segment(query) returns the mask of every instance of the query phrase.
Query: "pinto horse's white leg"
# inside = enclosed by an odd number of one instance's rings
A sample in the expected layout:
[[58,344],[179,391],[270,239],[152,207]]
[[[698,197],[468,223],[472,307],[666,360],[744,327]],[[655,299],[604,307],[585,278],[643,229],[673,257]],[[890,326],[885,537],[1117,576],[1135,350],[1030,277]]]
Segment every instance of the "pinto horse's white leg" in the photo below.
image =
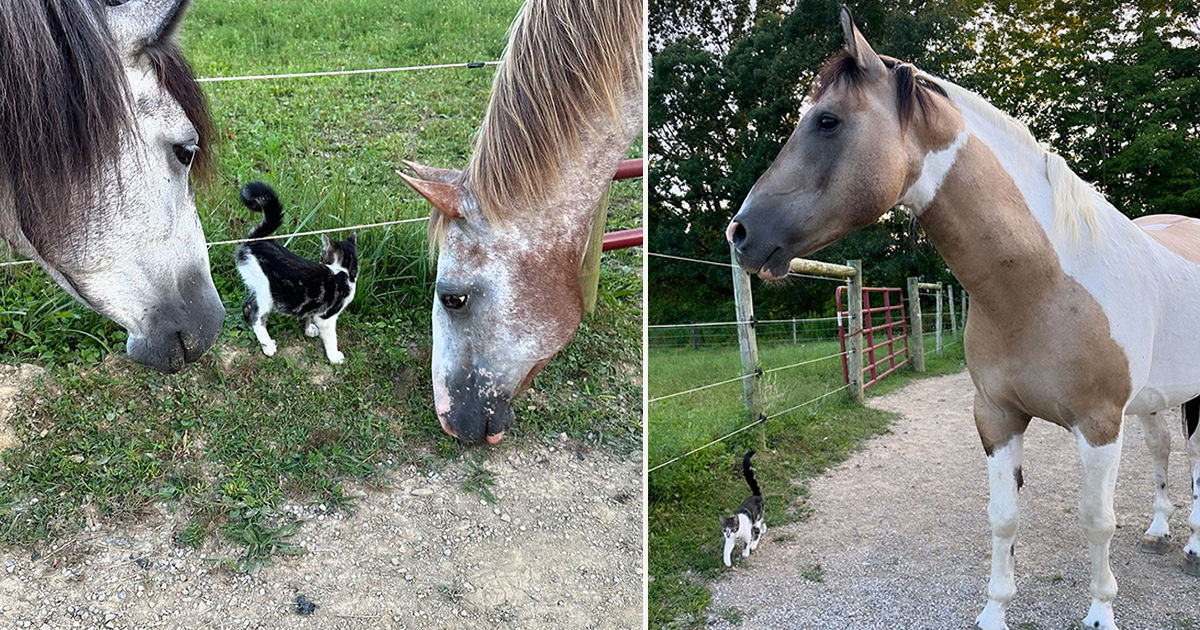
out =
[[[1188,522],[1192,533],[1185,548],[1185,559],[1184,569],[1186,573],[1200,577],[1200,427],[1195,424],[1196,420],[1184,417],[1184,427],[1185,433],[1188,437],[1187,448],[1191,466],[1190,471],[1192,495],[1192,508]],[[1188,411],[1185,404],[1185,413],[1198,413],[1200,410]]]
[[1088,614],[1083,623],[1084,627],[1102,630],[1116,630],[1113,608],[1113,603],[1118,589],[1109,561],[1110,542],[1116,528],[1116,521],[1113,502],[1122,444],[1122,435],[1120,431],[1112,443],[1100,446],[1091,446],[1080,430],[1076,429],[1075,433],[1078,441],[1083,474],[1083,480],[1079,514],[1081,527],[1088,545],[1091,569],[1090,595],[1091,603]]
[[991,574],[987,591],[988,602],[976,621],[977,626],[983,630],[1006,630],[1005,611],[1016,592],[1014,573],[1015,538],[1017,533],[1019,512],[1017,497],[1022,483],[1023,435],[1031,416],[1017,410],[996,405],[988,400],[981,392],[976,392],[974,410],[976,425],[987,456],[990,494],[988,513],[992,534]]
[[1169,519],[1175,509],[1167,494],[1168,464],[1170,451],[1171,433],[1165,425],[1163,417],[1157,412],[1138,416],[1145,428],[1145,439],[1154,467],[1154,517],[1142,540],[1142,549],[1149,553],[1164,554],[1168,551],[1170,539]]

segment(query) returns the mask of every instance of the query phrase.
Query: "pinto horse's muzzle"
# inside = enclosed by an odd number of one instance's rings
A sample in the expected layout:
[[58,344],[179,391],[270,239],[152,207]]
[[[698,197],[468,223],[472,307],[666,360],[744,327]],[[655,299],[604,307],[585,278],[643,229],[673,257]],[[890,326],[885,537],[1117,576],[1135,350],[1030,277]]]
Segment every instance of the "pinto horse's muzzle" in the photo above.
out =
[[438,418],[444,432],[467,443],[480,443],[486,441],[491,444],[497,444],[511,427],[515,416],[509,397],[492,379],[480,375],[480,370],[464,370],[451,378],[448,384],[449,401],[438,406]]

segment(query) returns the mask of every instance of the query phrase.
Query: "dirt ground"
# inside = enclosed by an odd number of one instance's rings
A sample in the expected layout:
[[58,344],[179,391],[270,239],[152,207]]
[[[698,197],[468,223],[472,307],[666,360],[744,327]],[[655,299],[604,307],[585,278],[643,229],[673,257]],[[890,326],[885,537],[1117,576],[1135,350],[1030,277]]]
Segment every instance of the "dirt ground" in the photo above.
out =
[[[990,546],[986,463],[971,418],[973,388],[966,372],[918,381],[897,392],[872,400],[870,405],[903,414],[888,434],[871,440],[866,448],[812,483],[808,504],[813,516],[804,522],[769,530],[765,541],[748,561],[740,561],[715,585],[710,615],[716,628],[822,629],[893,628],[932,630],[971,628],[986,599]],[[1076,628],[1088,609],[1087,553],[1076,519],[1080,469],[1074,437],[1052,424],[1035,419],[1025,439],[1024,487],[1020,494],[1021,520],[1016,546],[1017,595],[1008,612],[1009,628],[1052,630]],[[1180,567],[1191,495],[1177,412],[1170,420],[1174,429],[1169,493],[1177,508],[1171,522],[1174,541],[1168,556],[1142,554],[1137,544],[1152,515],[1152,470],[1139,420],[1127,423],[1116,500],[1118,529],[1112,543],[1112,564],[1120,590],[1116,603],[1116,621],[1125,630],[1180,630],[1200,628],[1200,579],[1183,574]],[[770,488],[764,488],[770,526]]]
[[[252,576],[234,574],[213,558],[230,556],[236,549],[210,546],[197,551],[174,543],[173,535],[182,525],[182,517],[163,508],[140,523],[93,521],[84,532],[36,549],[0,548],[0,628],[22,628],[351,629],[464,628],[635,628],[643,626],[642,484],[640,459],[621,459],[600,450],[579,454],[563,436],[548,444],[507,442],[492,451],[485,467],[494,473],[494,504],[461,489],[466,467],[452,464],[431,478],[413,468],[392,473],[386,489],[348,488],[357,498],[352,515],[305,506],[285,506],[285,510],[306,521],[296,539],[309,553],[281,558]],[[317,607],[302,615],[297,600],[300,595]],[[0,382],[14,383],[12,371],[0,373]]]

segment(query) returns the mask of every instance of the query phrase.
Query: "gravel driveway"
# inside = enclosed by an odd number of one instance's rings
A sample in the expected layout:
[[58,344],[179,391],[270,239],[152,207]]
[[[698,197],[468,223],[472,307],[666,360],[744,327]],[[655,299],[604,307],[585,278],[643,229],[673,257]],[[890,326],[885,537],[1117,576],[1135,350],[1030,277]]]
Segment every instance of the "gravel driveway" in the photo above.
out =
[[[903,414],[884,435],[811,484],[808,505],[813,515],[805,522],[772,529],[758,551],[715,584],[710,615],[716,628],[817,629],[969,629],[985,602],[991,537],[986,516],[987,466],[972,420],[973,385],[965,372],[922,380],[894,393],[870,400],[869,405]],[[1010,628],[1052,630],[1076,629],[1088,608],[1086,550],[1076,517],[1080,469],[1074,437],[1048,422],[1035,420],[1027,431],[1020,531],[1016,545],[1017,596],[1009,608]],[[1116,604],[1116,620],[1123,630],[1183,630],[1200,628],[1200,579],[1183,574],[1180,568],[1191,497],[1183,439],[1174,431],[1169,494],[1178,507],[1171,521],[1174,542],[1169,556],[1140,553],[1137,542],[1151,519],[1152,471],[1139,420],[1127,424],[1116,498],[1117,531],[1112,544],[1112,564],[1120,589]],[[772,508],[766,487],[768,525]],[[1178,427],[1178,412],[1168,421]]]

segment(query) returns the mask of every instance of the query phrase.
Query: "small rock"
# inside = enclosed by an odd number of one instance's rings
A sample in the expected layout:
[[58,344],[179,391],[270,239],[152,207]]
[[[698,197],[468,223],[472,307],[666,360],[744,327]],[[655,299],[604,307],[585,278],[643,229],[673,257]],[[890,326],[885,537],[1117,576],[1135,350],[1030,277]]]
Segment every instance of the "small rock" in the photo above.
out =
[[415,488],[410,491],[410,495],[424,497],[432,496],[435,492],[430,488]]

